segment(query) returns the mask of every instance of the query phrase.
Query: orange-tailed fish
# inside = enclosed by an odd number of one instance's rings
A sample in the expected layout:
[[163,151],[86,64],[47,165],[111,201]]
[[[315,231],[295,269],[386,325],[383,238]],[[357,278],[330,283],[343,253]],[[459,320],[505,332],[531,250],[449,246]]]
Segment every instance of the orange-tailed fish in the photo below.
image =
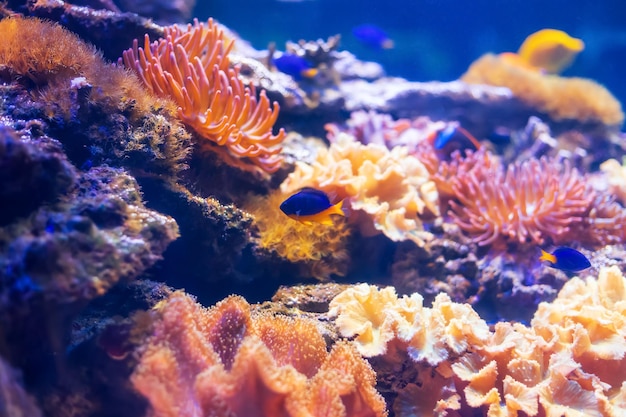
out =
[[280,209],[290,218],[297,220],[306,224],[319,223],[329,225],[333,224],[331,216],[335,214],[345,216],[344,212],[342,209],[343,200],[333,206],[327,194],[322,191],[311,188],[304,188],[299,191],[288,198],[280,205]]
[[566,271],[575,272],[581,271],[590,267],[591,263],[584,254],[572,248],[566,247],[559,247],[551,253],[541,250],[541,255],[539,259],[541,261],[548,261],[552,267]]
[[580,39],[574,38],[561,30],[551,29],[542,29],[528,36],[519,49],[517,54],[522,61],[532,67],[544,70],[549,73],[559,73],[572,63],[576,55],[584,49],[584,42]]
[[469,142],[477,149],[481,148],[480,142],[469,132],[457,123],[452,122],[447,124],[444,128],[437,130],[431,134],[427,138],[436,150],[441,150],[454,140],[464,139]]
[[373,49],[390,49],[394,47],[394,43],[380,27],[370,24],[364,24],[353,28],[352,33],[360,42]]
[[297,82],[303,78],[311,78],[317,75],[318,70],[312,67],[310,63],[306,59],[295,54],[285,52],[279,57],[272,60],[277,69],[282,72],[292,76]]

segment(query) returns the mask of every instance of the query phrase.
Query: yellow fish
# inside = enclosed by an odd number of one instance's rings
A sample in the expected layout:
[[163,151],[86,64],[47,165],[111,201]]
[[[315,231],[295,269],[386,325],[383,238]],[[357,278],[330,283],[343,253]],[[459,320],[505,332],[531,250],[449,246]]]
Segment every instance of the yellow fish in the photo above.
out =
[[559,73],[571,64],[578,53],[584,49],[584,42],[580,39],[574,38],[561,30],[551,29],[542,29],[528,36],[519,49],[517,54],[521,60],[531,67],[541,69],[549,73]]

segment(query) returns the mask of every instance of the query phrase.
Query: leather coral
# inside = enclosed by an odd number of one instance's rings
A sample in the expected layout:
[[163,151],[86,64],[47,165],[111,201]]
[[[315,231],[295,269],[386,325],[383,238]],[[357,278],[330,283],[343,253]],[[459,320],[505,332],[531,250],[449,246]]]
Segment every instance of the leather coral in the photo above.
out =
[[185,30],[175,26],[165,28],[164,37],[151,43],[148,35],[145,35],[143,47],[139,47],[136,39],[132,48],[125,51],[121,60],[125,66],[133,70],[151,92],[159,96],[172,98],[179,105],[178,114],[181,119],[207,141],[201,142],[201,147],[218,151],[227,163],[245,169],[256,166],[269,173],[276,171],[282,162],[279,146],[285,135],[282,129],[275,136],[271,131],[278,116],[279,106],[276,102],[271,106],[264,90],[257,99],[254,84],[247,88],[239,77],[239,67],[231,67],[228,56],[234,42],[225,40],[223,32],[210,18],[206,25],[195,20],[193,25],[189,24]]
[[337,342],[328,353],[326,343],[312,320],[271,315],[267,313],[251,314],[250,307],[242,297],[231,296],[209,309],[204,308],[183,292],[177,292],[157,306],[157,319],[152,335],[143,346],[139,363],[131,378],[134,386],[150,403],[150,416],[160,417],[223,416],[350,416],[367,417],[386,416],[385,403],[374,388],[375,375],[370,366],[348,342]]
[[[364,356],[383,356],[395,364],[401,362],[403,368],[411,360],[414,364],[413,371],[407,373],[394,405],[395,416],[437,415],[474,416],[477,412],[490,417],[507,416],[618,416],[626,412],[626,279],[616,266],[601,269],[598,277],[576,278],[568,281],[552,303],[541,303],[529,326],[500,322],[490,329],[469,306],[450,302],[444,294],[439,295],[431,308],[424,307],[418,294],[398,298],[392,289],[379,289],[365,284],[350,288],[336,296],[330,304],[330,314],[337,316],[336,324],[343,336],[356,336],[355,342]],[[386,379],[377,368],[381,381]],[[383,347],[376,351],[373,346]]]

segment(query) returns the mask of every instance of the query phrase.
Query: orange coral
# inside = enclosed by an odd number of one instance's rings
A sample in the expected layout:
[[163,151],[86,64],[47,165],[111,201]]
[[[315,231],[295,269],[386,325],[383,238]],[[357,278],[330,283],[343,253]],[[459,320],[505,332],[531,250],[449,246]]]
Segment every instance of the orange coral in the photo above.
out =
[[624,117],[620,102],[605,88],[591,80],[579,78],[566,78],[553,75],[546,75],[519,65],[514,65],[511,61],[492,54],[487,54],[475,61],[461,78],[466,83],[484,84],[507,87],[522,101],[542,112],[546,113],[555,120],[575,120],[585,123],[601,123],[605,125],[618,127],[622,125]]
[[308,319],[271,316],[267,312],[252,317],[249,306],[242,297],[231,296],[210,309],[203,308],[182,292],[178,292],[157,306],[160,317],[156,323],[153,334],[143,347],[139,363],[131,379],[135,388],[147,398],[151,406],[149,415],[156,417],[174,417],[199,415],[226,416],[360,416],[365,417],[386,416],[385,403],[374,388],[375,375],[368,363],[362,359],[351,345],[345,342],[337,342],[328,354],[325,342],[314,322]]
[[250,198],[245,207],[254,217],[259,231],[257,243],[260,248],[274,252],[279,256],[299,265],[301,272],[321,280],[326,280],[333,274],[343,276],[346,272],[349,260],[347,246],[350,230],[346,222],[341,219],[336,220],[332,227],[317,223],[308,225],[285,216],[280,209],[280,205],[288,196],[278,190],[267,196]]
[[[272,135],[272,128],[278,116],[279,106],[275,101],[272,108],[265,92],[261,91],[258,101],[254,84],[247,88],[239,77],[239,67],[229,68],[228,54],[233,45],[232,41],[224,42],[223,31],[209,18],[207,25],[196,21],[184,31],[174,26],[165,29],[165,38],[151,43],[149,37],[145,36],[143,49],[136,40],[131,48],[123,53],[122,61],[126,67],[133,69],[149,90],[158,95],[173,98],[179,106],[178,113],[180,118],[201,136],[209,140],[200,145],[221,153],[226,162],[244,169],[251,169],[247,161],[269,173],[276,172],[282,161],[279,144],[284,140],[284,129],[276,135]],[[220,145],[219,147],[209,146],[209,143]]]
[[[524,415],[531,416],[616,416],[626,414],[626,280],[617,267],[601,268],[598,278],[574,278],[565,285],[554,302],[541,304],[530,325],[498,323],[492,332],[468,305],[459,305],[443,299],[436,301],[431,310],[406,301],[419,295],[394,300],[373,287],[362,285],[339,294],[331,303],[331,312],[336,315],[340,334],[357,336],[357,346],[367,323],[376,323],[375,317],[397,322],[388,326],[391,330],[386,339],[404,341],[405,356],[416,362],[417,378],[400,391],[394,406],[395,416],[434,415],[474,416],[479,408],[488,417]],[[410,353],[415,341],[406,336],[421,331],[410,328],[423,329],[430,346],[439,346],[440,354],[435,357],[422,353],[421,347],[415,350],[422,356]],[[405,328],[400,318],[415,317],[409,328]],[[394,353],[388,360],[397,360],[398,354]],[[380,299],[376,306],[366,304]]]

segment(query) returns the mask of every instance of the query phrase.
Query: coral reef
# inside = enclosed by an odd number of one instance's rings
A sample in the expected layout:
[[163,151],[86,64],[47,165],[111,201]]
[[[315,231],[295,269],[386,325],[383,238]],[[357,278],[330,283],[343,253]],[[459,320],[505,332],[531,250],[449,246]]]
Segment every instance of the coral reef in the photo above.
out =
[[75,186],[71,193],[64,194],[56,204],[50,206],[42,204],[31,216],[11,223],[0,230],[1,274],[0,310],[15,309],[23,303],[33,302],[41,297],[54,304],[82,303],[105,292],[119,280],[133,278],[157,261],[169,243],[178,237],[178,228],[174,219],[147,209],[143,205],[136,181],[122,170],[103,168],[93,168],[82,176],[74,179]]
[[343,336],[357,336],[355,343],[365,356],[384,356],[379,375],[385,370],[385,361],[397,364],[409,358],[414,364],[412,381],[399,391],[394,403],[395,416],[415,415],[420,412],[437,414],[472,415],[480,408],[489,416],[524,414],[529,416],[546,415],[590,415],[607,416],[620,415],[625,412],[626,385],[623,381],[626,354],[626,334],[624,302],[626,280],[617,267],[602,268],[597,278],[574,278],[565,284],[554,303],[541,303],[530,325],[497,323],[492,331],[469,306],[450,302],[445,295],[438,296],[430,309],[423,307],[421,297],[417,294],[400,298],[389,288],[380,290],[365,284],[344,291],[331,302],[329,314],[336,316],[336,323]]
[[[6,34],[8,43],[0,45],[0,54],[3,63],[0,77],[12,83],[1,91],[3,97],[15,104],[6,112],[16,119],[44,119],[43,129],[64,143],[68,155],[77,166],[106,163],[119,166],[126,165],[136,174],[175,176],[186,167],[185,161],[191,149],[190,137],[175,118],[173,103],[147,95],[135,76],[122,69],[106,63],[95,49],[59,25],[33,18],[12,17],[0,21],[1,31]],[[76,125],[81,125],[83,129],[76,129]]]
[[345,199],[345,203],[352,211],[351,220],[358,223],[364,236],[382,232],[393,241],[411,240],[422,246],[425,239],[431,238],[431,234],[424,230],[421,218],[429,216],[433,217],[439,215],[438,193],[425,166],[416,158],[408,155],[408,148],[399,146],[389,150],[385,147],[373,144],[363,145],[347,134],[341,134],[328,150],[321,150],[313,164],[296,163],[296,170],[290,174],[280,187],[283,193],[288,194],[304,187],[313,187],[324,191],[338,200]]
[[178,292],[156,307],[157,320],[153,334],[142,349],[139,364],[132,376],[133,385],[150,401],[152,416],[209,415],[258,416],[386,416],[384,402],[374,389],[375,375],[369,366],[348,342],[337,342],[328,353],[325,344],[314,322],[303,318],[291,318],[260,313],[257,317],[250,314],[250,306],[240,297],[229,297],[208,310],[195,303],[190,296]]
[[[124,52],[122,61],[127,68],[131,68],[139,77],[150,91],[160,96],[171,97],[179,105],[178,116],[207,141],[200,142],[202,147],[221,152],[222,156],[230,163],[241,168],[249,168],[250,162],[270,174],[280,167],[279,145],[285,137],[283,129],[276,135],[272,135],[272,127],[278,117],[279,105],[274,103],[273,110],[263,90],[257,102],[255,86],[245,87],[240,79],[238,66],[230,70],[228,55],[233,43],[225,40],[222,31],[210,18],[206,26],[197,20],[184,31],[175,26],[165,28],[164,38],[150,44],[149,35],[145,36],[143,49],[135,41],[133,47]],[[218,144],[218,148],[208,144]]]
[[580,78],[567,78],[545,74],[513,64],[493,54],[487,54],[475,61],[461,78],[463,81],[474,84],[485,84],[510,88],[514,95],[527,104],[548,115],[556,121],[569,120],[576,120],[583,123],[592,123],[601,124],[613,128],[621,126],[624,120],[624,114],[618,100],[606,89],[593,81]]
[[311,225],[307,225],[287,217],[280,210],[279,206],[288,196],[279,191],[275,191],[266,197],[252,197],[244,208],[253,215],[258,232],[258,247],[263,250],[269,251],[274,253],[290,262],[298,264],[301,276],[311,276],[320,280],[328,280],[332,274],[343,276],[347,271],[349,256],[346,246],[350,233],[345,220],[338,220],[331,226],[316,223]]

